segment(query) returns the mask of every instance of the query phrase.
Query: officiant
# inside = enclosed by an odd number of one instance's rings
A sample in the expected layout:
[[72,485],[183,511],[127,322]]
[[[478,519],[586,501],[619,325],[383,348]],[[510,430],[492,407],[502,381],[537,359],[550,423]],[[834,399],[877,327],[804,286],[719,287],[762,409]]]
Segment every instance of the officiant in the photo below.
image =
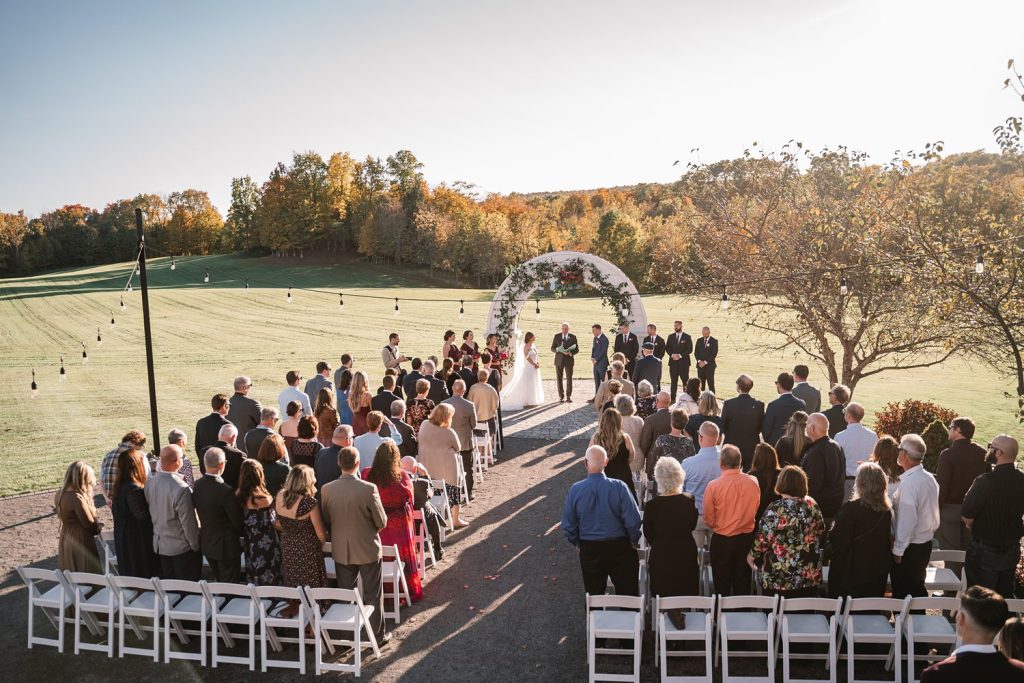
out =
[[[576,336],[570,332],[570,325],[564,322],[561,326],[561,333],[554,336],[551,346],[551,351],[555,353],[555,358],[554,362],[556,370],[557,386],[560,403],[566,401],[571,402],[572,386],[572,379],[574,364],[574,357],[579,350],[578,343]],[[563,386],[563,375],[565,382]]]

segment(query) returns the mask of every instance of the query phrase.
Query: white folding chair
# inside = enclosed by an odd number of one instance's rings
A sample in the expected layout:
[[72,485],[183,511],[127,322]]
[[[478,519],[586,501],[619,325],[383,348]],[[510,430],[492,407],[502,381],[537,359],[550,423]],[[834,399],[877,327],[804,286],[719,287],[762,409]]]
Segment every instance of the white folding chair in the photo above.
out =
[[414,530],[414,539],[416,555],[417,571],[422,579],[425,575],[425,570],[429,567],[436,565],[436,557],[423,514],[421,510],[413,510]]
[[[929,594],[940,593],[948,591],[953,592],[958,596],[966,590],[965,570],[961,567],[960,574],[948,567],[948,562],[959,563],[962,567],[966,560],[966,552],[957,550],[932,550],[929,564],[926,569],[926,577],[925,584]],[[941,568],[937,563],[942,563]]]
[[466,475],[461,463],[461,457],[460,459],[458,477],[458,486],[460,490],[460,498],[462,506],[468,506],[470,503],[468,489],[468,483]]
[[[160,623],[163,612],[163,603],[159,598],[153,580],[125,576],[107,575],[108,584],[118,599],[118,615],[119,659],[126,654],[152,656],[154,663],[159,661],[159,639]],[[140,641],[145,638],[144,631],[152,630],[152,648],[129,647],[125,645],[126,622]],[[148,625],[142,620],[148,620]]]
[[474,457],[473,459],[474,475],[478,477],[480,482],[484,481],[484,475],[488,468],[489,463],[492,457],[492,441],[487,422],[478,423],[473,435]]
[[[250,671],[255,671],[256,633],[256,625],[260,614],[248,585],[220,582],[207,583],[201,581],[203,590],[211,607],[212,619],[212,636],[211,667],[216,668],[219,663],[248,665]],[[219,643],[222,638],[226,647],[234,648],[236,638],[245,638],[248,642],[248,651],[245,657],[225,655],[219,653]],[[245,633],[231,632],[231,625],[247,627]]]
[[[857,679],[855,673],[855,662],[868,660],[885,661],[887,670],[891,667],[891,663],[895,661],[895,683],[901,683],[901,658],[903,621],[908,600],[888,598],[847,598],[843,616],[841,631],[847,646],[844,656],[847,660],[847,683],[871,683],[871,679]],[[855,649],[858,644],[865,645],[889,645],[891,650],[887,654],[859,653]]]
[[[717,650],[722,662],[722,680],[771,683],[775,682],[775,623],[778,606],[778,598],[774,596],[728,596],[718,598],[717,613],[718,635]],[[736,657],[767,657],[767,676],[743,677],[729,675],[730,643],[734,641],[764,641],[766,645],[765,651],[742,650],[735,653]]]
[[[67,586],[64,576],[57,570],[47,570],[31,567],[16,567],[17,571],[28,590],[28,624],[27,628],[28,648],[32,649],[33,645],[56,646],[59,652],[64,652],[64,627],[66,610],[73,605],[73,597]],[[34,635],[34,617],[36,608],[40,609],[57,631],[57,638],[47,638]]]
[[[382,572],[384,612],[384,617],[393,619],[396,625],[400,623],[400,602],[404,598],[407,605],[411,605],[411,597],[405,575],[405,564],[400,558],[397,545],[382,546]],[[392,609],[386,609],[390,600]]]
[[[838,625],[840,620],[842,603],[841,599],[816,598],[781,598],[779,605],[779,626],[776,647],[778,651],[780,639],[783,659],[783,683],[790,683],[795,680],[819,680],[817,679],[793,679],[790,673],[790,664],[792,659],[825,660],[829,674],[828,683],[836,683],[838,657],[837,652]],[[828,648],[828,655],[808,653],[793,653],[790,646],[795,643],[827,644]]]
[[329,541],[322,543],[322,550],[324,558],[325,570],[325,575],[328,580],[335,581],[337,577],[336,572],[336,565],[332,555],[332,543]]
[[[714,626],[715,597],[684,596],[686,597],[655,597],[652,618],[656,651],[655,656],[655,665],[661,669],[661,682],[666,683],[712,683],[713,673],[712,653],[713,649],[712,642]],[[703,657],[705,661],[705,675],[671,676],[668,672],[668,657]],[[703,650],[668,650],[668,642],[695,641],[703,644]],[[668,612],[673,610],[688,610],[682,614],[684,620],[682,628],[675,625],[669,617]]]
[[[952,621],[960,605],[959,599],[950,597],[920,597],[908,599],[904,621],[904,634],[907,645],[907,659],[908,683],[916,683],[915,664],[919,661],[933,662],[946,658],[956,646],[957,636],[955,627]],[[917,654],[914,647],[918,643],[948,646],[947,652],[934,655],[928,654]],[[926,610],[939,611],[939,614],[913,613]],[[949,619],[944,615],[949,612]]]
[[[76,655],[82,650],[105,652],[109,659],[113,657],[116,632],[115,623],[115,616],[117,612],[117,603],[108,583],[105,575],[81,572],[64,571],[64,575],[68,586],[74,597],[75,610],[74,625],[74,651]],[[97,627],[100,621],[91,615],[106,617],[106,643],[95,644],[81,641],[81,625],[84,620],[93,632],[100,633]]]
[[[326,671],[352,672],[358,678],[361,674],[362,652],[364,645],[361,634],[366,633],[368,643],[376,656],[380,657],[380,651],[370,624],[369,619],[373,611],[374,606],[364,606],[358,592],[352,589],[332,588],[316,588],[304,587],[307,603],[314,616],[314,630],[316,634],[315,649],[315,673],[318,675]],[[325,662],[323,656],[324,645],[333,656],[336,645],[353,647],[354,653],[353,664],[345,664],[334,662]],[[337,631],[352,633],[351,638],[337,638],[331,634]],[[322,615],[318,606],[318,602],[327,602],[331,604]]]
[[[643,598],[635,596],[603,595],[586,595],[589,682],[600,681],[639,681],[640,661],[642,650],[643,608]],[[598,672],[596,668],[596,655],[630,656],[633,660],[633,673],[629,675]],[[598,648],[595,641],[599,638],[609,639],[632,640],[631,648]]]
[[[268,667],[298,669],[304,676],[306,668],[306,626],[312,622],[311,615],[301,588],[274,586],[257,586],[249,584],[249,588],[255,603],[259,607],[261,671],[266,674]],[[298,661],[269,658],[267,649],[268,641],[275,652],[282,652],[281,642],[298,643]],[[298,611],[294,617],[284,617],[281,611],[294,602],[298,602]],[[298,632],[296,638],[283,638],[276,629],[294,629]]]
[[713,577],[710,562],[710,551],[706,548],[698,546],[698,559],[699,587],[701,595],[708,597],[714,596],[714,588]]
[[118,565],[114,540],[114,534],[113,530],[106,530],[100,532],[99,539],[99,543],[103,552],[104,566],[104,574],[116,574]]
[[[434,492],[430,500],[441,517],[444,523],[444,529],[450,531],[454,531],[454,524],[451,512],[444,479],[430,479]],[[445,539],[442,535],[442,541]]]
[[[167,580],[153,579],[156,592],[163,605],[164,662],[168,663],[173,659],[196,661],[202,666],[206,666],[208,624],[212,614],[209,602],[200,582],[181,580]],[[199,652],[195,653],[173,648],[171,638],[172,630],[180,645],[188,645],[191,641],[189,635],[199,636]],[[196,628],[188,629],[185,625],[190,622],[196,624]]]

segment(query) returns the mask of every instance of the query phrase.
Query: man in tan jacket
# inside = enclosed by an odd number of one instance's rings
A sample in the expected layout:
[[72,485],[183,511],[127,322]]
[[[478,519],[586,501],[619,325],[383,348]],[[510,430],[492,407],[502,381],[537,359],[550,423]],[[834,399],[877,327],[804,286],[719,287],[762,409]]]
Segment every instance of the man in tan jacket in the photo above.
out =
[[386,516],[376,485],[360,479],[358,475],[360,464],[358,449],[347,447],[339,450],[338,463],[342,474],[340,478],[323,486],[321,493],[321,505],[324,522],[331,532],[332,556],[336,564],[337,583],[340,588],[356,589],[358,576],[362,579],[363,602],[374,609],[369,621],[379,645],[389,642],[391,636],[384,631],[382,588],[382,555],[379,533],[386,525]]
[[609,387],[610,380],[618,380],[622,386],[620,393],[622,395],[635,396],[635,386],[629,379],[624,376],[625,366],[619,361],[615,361],[610,365],[611,379],[603,382],[598,389],[594,401],[594,405],[599,415],[602,411],[602,406],[613,397]]

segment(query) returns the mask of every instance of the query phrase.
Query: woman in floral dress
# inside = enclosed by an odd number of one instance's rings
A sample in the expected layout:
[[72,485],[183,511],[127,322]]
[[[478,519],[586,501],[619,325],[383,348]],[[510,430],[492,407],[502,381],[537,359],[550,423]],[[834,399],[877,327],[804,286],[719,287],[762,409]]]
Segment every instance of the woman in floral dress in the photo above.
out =
[[418,434],[420,426],[423,422],[427,420],[435,405],[433,401],[427,398],[430,386],[430,384],[428,380],[422,378],[417,380],[415,386],[416,396],[407,400],[407,411],[406,422],[413,428],[414,433]]
[[650,451],[646,456],[646,470],[648,481],[654,495],[658,494],[654,472],[658,459],[662,457],[670,457],[680,463],[685,459],[696,454],[696,447],[690,436],[683,431],[686,425],[688,417],[683,409],[673,408],[670,414],[670,433],[658,436],[652,445]]
[[656,411],[655,398],[652,384],[646,380],[641,380],[636,387],[636,413],[641,419],[645,419]]
[[817,503],[807,495],[807,477],[803,470],[793,465],[782,468],[777,481],[776,490],[783,498],[768,505],[757,528],[752,548],[747,558],[751,568],[762,570],[762,586],[766,595],[777,595],[790,598],[818,596],[822,578],[821,558],[820,551],[825,530],[823,517]]
[[242,508],[247,581],[255,585],[282,585],[282,579],[280,541],[274,525],[277,519],[273,505],[274,500],[267,489],[262,465],[258,460],[248,459],[242,463],[236,496]]

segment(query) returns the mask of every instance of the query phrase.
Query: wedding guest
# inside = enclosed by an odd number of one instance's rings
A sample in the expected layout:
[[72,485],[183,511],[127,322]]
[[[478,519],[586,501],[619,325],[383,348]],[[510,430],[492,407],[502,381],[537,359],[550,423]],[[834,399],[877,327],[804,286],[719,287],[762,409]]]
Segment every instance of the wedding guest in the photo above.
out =
[[700,380],[694,376],[685,382],[684,389],[678,396],[675,403],[675,407],[684,410],[688,416],[698,413],[698,399],[700,395]]
[[315,407],[319,400],[320,392],[325,389],[333,394],[336,390],[331,379],[332,369],[328,362],[320,360],[316,366],[316,374],[308,380],[305,385],[304,390],[310,405]]
[[655,398],[655,412],[645,419],[639,445],[640,451],[648,454],[656,438],[664,434],[669,434],[671,430],[671,413],[670,409],[671,401],[668,391],[660,391]]
[[210,447],[204,455],[205,473],[195,485],[192,492],[193,504],[200,523],[200,550],[208,562],[215,580],[220,582],[241,583],[241,547],[239,539],[243,532],[242,512],[234,490],[222,477],[226,464],[225,454],[219,447]]
[[[315,496],[315,477],[312,469],[304,465],[297,465],[292,468],[284,485],[275,498],[274,507],[281,548],[283,585],[293,587],[307,586],[311,588],[328,587],[322,547],[327,539],[324,523]],[[284,618],[292,618],[298,611],[298,604],[291,604],[282,611]]]
[[1024,618],[1017,616],[1010,618],[1005,622],[996,639],[995,643],[999,651],[1009,659],[1020,660],[1024,657]]
[[495,388],[488,383],[488,379],[492,371],[482,367],[478,374],[478,380],[468,391],[466,395],[469,401],[473,403],[478,421],[487,424],[489,432],[492,436],[497,433],[497,420],[499,408],[499,395]]
[[177,474],[181,461],[181,450],[178,446],[169,444],[160,450],[160,471],[148,482],[144,490],[154,527],[153,546],[160,563],[160,578],[197,581],[201,578],[202,558],[200,553],[198,524],[192,499],[191,490]]
[[352,425],[355,436],[359,436],[367,431],[366,422],[366,417],[371,410],[372,397],[368,387],[368,378],[365,372],[357,370],[354,374],[349,392],[348,403],[353,415],[352,420]]
[[[316,454],[314,462],[314,473],[316,481],[316,498],[320,500],[323,486],[339,478],[342,473],[338,464],[338,456],[342,448],[354,446],[353,432],[350,425],[338,425],[332,435],[332,445],[322,449]],[[366,438],[365,434],[359,438]],[[368,417],[368,422],[372,418]]]
[[297,401],[292,401],[287,406],[287,419],[280,424],[279,432],[287,447],[298,438],[298,425],[303,416],[301,408],[301,404]]
[[636,386],[636,410],[637,414],[641,419],[645,419],[655,412],[655,396],[654,389],[651,383],[645,379],[640,381]]
[[760,442],[760,433],[764,417],[764,403],[750,396],[754,381],[746,374],[742,374],[736,379],[737,396],[724,401],[721,417],[721,424],[724,442],[738,446],[743,457],[744,469],[750,468],[755,448]]
[[444,334],[441,355],[441,359],[451,359],[453,363],[461,361],[464,354],[462,350],[456,344],[456,331],[448,329]]
[[217,442],[221,428],[230,423],[226,417],[230,408],[230,403],[228,398],[225,394],[219,393],[212,397],[211,402],[213,413],[197,421],[194,442],[196,454],[199,461],[200,470],[202,473],[204,465],[202,457],[206,449],[212,446]]
[[610,380],[608,383],[608,399],[605,404],[600,407],[600,412],[603,412],[610,408],[614,407],[614,401],[620,394],[622,386],[620,382],[616,380]]
[[[465,384],[467,393],[478,380],[477,373],[478,375],[479,370],[473,370],[471,361],[464,357],[463,362],[463,367],[458,373],[458,378],[461,378]],[[454,385],[454,379],[451,384],[448,385],[449,394],[453,394],[452,386]]]
[[716,593],[723,596],[750,594],[751,575],[747,560],[748,554],[751,550],[756,513],[760,498],[760,492],[756,478],[741,472],[742,455],[734,445],[724,445],[719,454],[721,475],[707,483],[703,498],[703,519],[706,526],[713,532],[710,544],[710,560]]
[[396,384],[395,376],[391,375],[385,375],[382,380],[382,386],[371,400],[371,409],[378,411],[385,415],[391,415],[390,408],[393,402],[401,399],[394,391]]
[[246,582],[257,586],[282,585],[281,555],[280,542],[275,526],[276,514],[273,505],[274,499],[267,488],[263,467],[260,462],[254,459],[248,459],[242,466],[236,498],[241,508],[244,540],[244,552],[246,560]]
[[619,412],[622,418],[622,432],[629,436],[634,446],[634,457],[631,463],[631,469],[635,480],[639,481],[638,474],[645,471],[645,454],[639,449],[639,441],[645,421],[635,414],[635,407],[632,397],[621,394],[615,398],[614,406]]
[[775,444],[780,466],[794,465],[799,466],[802,461],[805,452],[810,443],[806,435],[806,427],[808,416],[805,412],[798,410],[791,415],[785,427],[785,431]]
[[246,376],[235,377],[233,384],[235,392],[229,400],[230,406],[226,418],[236,426],[239,434],[244,435],[259,423],[262,407],[260,403],[247,396],[253,386],[250,378]]
[[699,576],[696,545],[692,533],[697,523],[698,515],[693,497],[682,492],[685,475],[679,463],[672,457],[661,457],[653,469],[659,495],[646,503],[643,519],[643,533],[650,548],[648,564],[650,573],[650,590],[652,595],[664,597],[699,594]]
[[870,457],[870,461],[878,464],[886,475],[887,479],[887,493],[891,501],[899,485],[902,469],[898,463],[899,455],[899,443],[892,436],[882,435],[874,448]]
[[662,369],[662,360],[654,355],[655,349],[655,344],[651,342],[643,342],[641,349],[641,357],[637,359],[631,377],[634,383],[638,385],[640,381],[649,381],[654,391],[660,390],[660,385]]
[[853,497],[840,508],[828,536],[831,556],[828,584],[829,596],[834,598],[853,597],[883,597],[892,563],[890,537],[892,517],[891,503],[887,491],[887,479],[883,470],[876,463],[868,462],[859,466],[856,476]]
[[821,395],[819,389],[808,384],[809,368],[805,365],[801,364],[795,366],[793,370],[794,385],[792,391],[794,396],[804,401],[805,405],[805,410],[810,414],[820,411],[821,403]]
[[[410,456],[402,456],[400,463],[401,469],[410,477],[413,487],[413,509],[422,513],[423,521],[426,525],[432,548],[434,559],[439,562],[444,555],[440,534],[441,528],[444,524],[440,514],[432,503],[434,491],[428,470],[417,462],[415,458]],[[481,372],[490,372],[485,369],[486,365],[481,358]]]
[[440,404],[432,410],[428,419],[421,424],[417,437],[420,462],[437,478],[444,480],[455,529],[467,527],[469,522],[461,517],[461,493],[460,484],[462,472],[461,446],[458,436],[451,426],[455,409],[449,404]]
[[[101,491],[109,505],[113,499],[112,492],[116,479],[120,454],[127,450],[135,449],[142,451],[146,442],[146,436],[139,430],[133,429],[123,436],[118,445],[113,449],[105,454],[101,462],[99,481]],[[148,463],[146,467],[147,479],[149,474]]]
[[[804,401],[792,394],[794,383],[793,376],[786,372],[778,374],[775,384],[779,396],[766,406],[761,432],[764,442],[774,444],[781,438],[791,416],[798,411],[808,412]],[[777,444],[775,449],[779,450]]]
[[768,505],[759,524],[748,559],[751,569],[760,566],[763,591],[768,595],[779,595],[785,598],[798,598],[817,597],[822,578],[821,546],[825,531],[825,524],[819,507],[814,499],[808,495],[808,480],[799,467],[787,466],[780,472],[776,489],[782,498]]
[[934,534],[939,525],[938,486],[933,475],[925,470],[922,465],[926,450],[925,442],[918,434],[907,434],[902,437],[899,449],[899,463],[904,471],[893,501],[895,511],[892,582],[892,597],[901,599],[908,595],[923,597],[927,595],[925,585],[926,569],[930,559]]
[[836,384],[829,390],[828,397],[830,407],[823,412],[829,420],[829,436],[834,439],[836,435],[847,427],[845,416],[845,408],[850,399],[851,395],[849,388],[844,385]]
[[[703,504],[705,492],[708,483],[718,478],[721,474],[720,454],[718,446],[720,434],[717,425],[711,422],[703,423],[698,432],[698,444],[700,448],[694,456],[682,460],[682,466],[686,476],[684,486],[684,491],[694,496],[699,515],[703,515]],[[756,504],[753,509],[756,513]],[[703,526],[699,522],[698,527]]]
[[636,390],[632,382],[624,377],[625,367],[623,361],[613,360],[610,366],[610,378],[602,383],[598,389],[594,399],[594,404],[599,414],[602,411],[603,407],[611,398],[610,382],[617,381],[620,385],[620,392],[626,395],[634,395]]
[[280,392],[278,398],[279,410],[281,414],[287,414],[287,405],[292,401],[299,401],[303,415],[312,415],[312,408],[311,401],[308,395],[297,387],[302,379],[301,373],[297,370],[291,370],[286,373],[286,388]]
[[392,403],[390,413],[392,416],[391,423],[395,430],[401,437],[401,441],[398,445],[403,456],[410,456],[415,458],[418,454],[418,444],[415,432],[411,426],[405,420],[406,405],[403,401],[399,400]]
[[[936,478],[939,488],[940,524],[936,537],[940,549],[966,550],[972,535],[962,521],[961,509],[965,495],[979,476],[990,471],[985,448],[972,442],[975,431],[975,424],[971,418],[960,416],[951,421],[948,428],[950,446],[939,454]],[[961,568],[960,563],[945,562],[946,566],[958,572]],[[988,586],[998,591],[996,586]]]
[[779,474],[781,470],[775,449],[768,444],[760,443],[754,449],[751,468],[748,473],[758,481],[761,496],[756,515],[756,520],[760,521],[767,506],[781,497],[775,490]]
[[834,437],[835,442],[841,447],[845,461],[845,473],[844,500],[849,500],[852,494],[857,468],[861,463],[868,461],[878,440],[877,433],[861,424],[865,414],[863,406],[856,402],[848,404],[844,410],[844,418],[846,422],[846,428]]
[[[233,424],[229,423],[221,427],[216,442],[210,447],[216,447],[222,450],[226,458],[226,466],[221,475],[227,485],[233,489],[236,488],[242,462],[247,458],[246,454],[242,451],[235,447],[237,436],[237,430]],[[205,465],[205,458],[202,463]]]
[[423,378],[423,374],[420,372],[422,368],[422,360],[419,358],[413,358],[411,361],[411,371],[407,373],[401,383],[401,386],[407,399],[415,397],[417,392],[416,388],[419,379]]
[[[367,432],[354,438],[350,444],[359,451],[361,462],[372,462],[380,444],[386,439],[381,436],[382,428],[386,423],[384,415],[376,411],[371,411],[367,417]],[[397,445],[403,440],[399,432],[392,437],[387,437]]]
[[271,434],[262,443],[256,458],[261,464],[263,468],[265,481],[268,491],[273,498],[283,486],[290,471],[287,449],[283,437],[276,434]]
[[244,449],[248,458],[255,459],[258,455],[260,447],[265,439],[270,435],[274,433],[272,429],[276,426],[278,419],[278,413],[277,408],[269,406],[261,409],[260,416],[260,423],[255,427],[244,434],[243,441]]
[[[437,373],[437,377],[443,381],[448,389],[449,393],[451,392],[451,385],[459,376],[459,370],[452,359],[448,358],[443,358],[441,366]],[[470,364],[472,364],[472,360],[470,357]]]
[[447,399],[450,395],[445,383],[434,375],[436,366],[433,361],[427,360],[422,365],[422,371],[425,379],[429,385],[427,397],[436,405]]
[[460,379],[453,384],[453,395],[443,402],[452,406],[454,411],[451,425],[458,437],[462,449],[460,453],[466,480],[467,496],[471,502],[474,498],[474,444],[473,433],[477,426],[477,418],[474,404],[465,398],[466,384]]
[[605,377],[605,380],[614,379],[611,364],[618,362],[622,364],[624,378],[625,376],[625,371],[627,360],[626,355],[621,352],[614,352],[611,357],[611,363]]
[[111,508],[113,518],[115,551],[118,559],[118,574],[125,576],[149,578],[159,575],[159,566],[153,547],[153,525],[145,495],[144,488],[147,480],[141,452],[135,449],[129,449],[122,452],[118,459],[118,469],[113,491],[113,502]]
[[317,454],[323,447],[317,439],[318,425],[316,418],[311,415],[306,415],[299,422],[297,439],[291,443],[288,449],[288,460],[293,468],[298,465],[303,465],[312,468]]
[[[654,441],[646,458],[646,471],[649,482],[657,483],[655,472],[658,463],[662,458],[667,457],[681,463],[686,459],[696,454],[696,447],[690,436],[684,431],[687,419],[685,412],[679,409],[671,409],[670,414],[670,433],[659,435]],[[654,493],[657,494],[658,490],[655,486]]]
[[631,464],[635,456],[635,449],[629,436],[622,431],[622,416],[616,408],[609,408],[602,413],[597,429],[591,439],[589,445],[601,446],[606,452],[612,454],[605,466],[605,475],[621,480],[628,487],[635,503],[637,499],[632,473]]
[[[354,367],[354,360],[351,354],[347,353],[343,353],[340,357],[340,366],[334,371],[333,382],[337,390],[340,394],[341,377],[345,371],[352,372]],[[336,402],[339,404],[342,402],[340,399]]]
[[96,477],[92,468],[83,461],[76,461],[67,468],[62,486],[55,495],[54,506],[59,521],[58,568],[62,571],[102,573],[102,568],[96,544],[95,537],[100,534],[103,524],[98,521],[92,494],[96,485]]
[[619,334],[616,335],[613,345],[613,353],[622,353],[624,357],[625,371],[628,377],[632,377],[636,360],[640,350],[638,339],[636,335],[630,331],[628,323],[623,323],[619,325]]
[[828,427],[827,417],[820,413],[814,413],[807,418],[806,435],[810,442],[801,461],[801,467],[806,474],[808,482],[808,495],[816,501],[827,524],[831,522],[844,500],[844,487],[846,464],[842,448],[827,435]]
[[325,446],[329,445],[335,428],[340,424],[339,415],[335,403],[335,392],[331,389],[324,388],[318,393],[314,416],[317,422],[318,430],[316,437],[321,444]]
[[430,387],[429,381],[424,378],[420,378],[416,383],[414,391],[411,398],[407,401],[407,422],[413,429],[414,433],[418,436],[421,425],[428,419],[435,407],[435,403],[427,397]]
[[686,431],[695,440],[701,424],[708,421],[712,422],[718,426],[720,431],[722,427],[722,420],[717,399],[713,392],[709,391],[705,391],[701,393],[698,402],[698,412],[689,416]]
[[[180,428],[172,428],[168,435],[168,444],[179,446],[183,454],[181,460],[181,466],[178,473],[190,488],[194,484],[194,475],[193,466],[189,458],[184,455],[187,444],[187,436],[184,430]],[[148,458],[143,455],[143,463],[148,479],[150,467]],[[159,458],[156,463],[159,464]]]
[[695,344],[694,355],[697,366],[697,375],[701,382],[701,391],[708,390],[715,393],[715,373],[717,365],[718,340],[710,335],[710,328],[706,326],[702,328],[702,335]]
[[677,390],[680,380],[685,388],[689,380],[690,358],[693,351],[692,337],[683,331],[682,321],[676,320],[674,324],[674,332],[666,339],[666,351],[669,357],[669,369],[671,381],[671,401],[676,402]]
[[341,374],[340,381],[337,385],[337,406],[339,410],[339,424],[352,425],[354,416],[348,400],[354,375],[354,371],[346,369]]

